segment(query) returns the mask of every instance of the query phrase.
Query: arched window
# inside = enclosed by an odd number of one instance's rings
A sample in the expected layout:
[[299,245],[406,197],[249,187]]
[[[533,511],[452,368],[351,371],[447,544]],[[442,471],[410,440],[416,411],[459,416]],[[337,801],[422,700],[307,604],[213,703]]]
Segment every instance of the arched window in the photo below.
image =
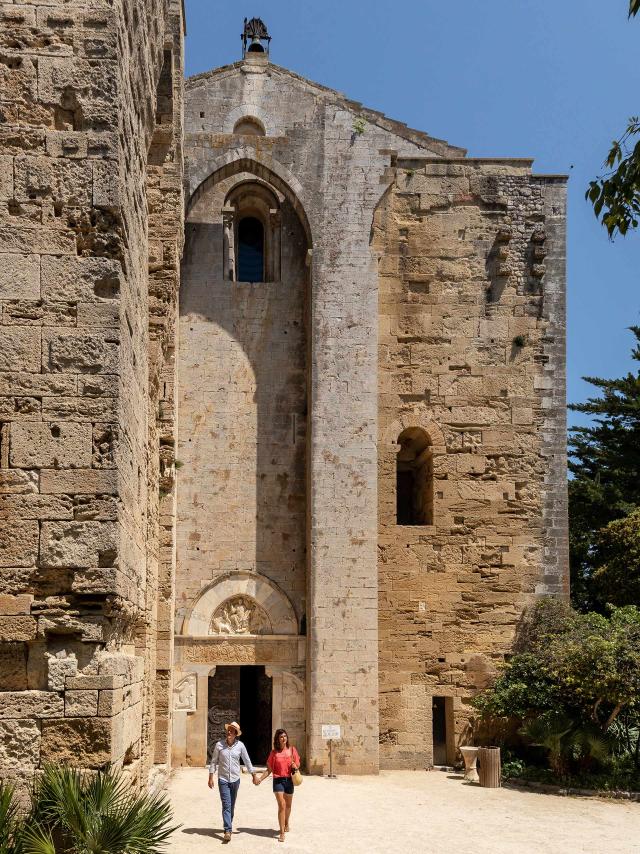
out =
[[396,520],[398,525],[433,525],[433,461],[431,440],[425,431],[418,427],[411,427],[404,430],[398,438],[399,449],[397,454],[396,473],[396,498],[397,516]]
[[264,229],[260,220],[255,217],[248,216],[241,219],[238,226],[237,280],[247,282],[264,282]]
[[279,281],[281,265],[281,233],[280,200],[271,187],[264,182],[255,180],[242,180],[231,188],[226,197],[222,211],[223,225],[223,274],[225,279],[242,282],[263,283]]

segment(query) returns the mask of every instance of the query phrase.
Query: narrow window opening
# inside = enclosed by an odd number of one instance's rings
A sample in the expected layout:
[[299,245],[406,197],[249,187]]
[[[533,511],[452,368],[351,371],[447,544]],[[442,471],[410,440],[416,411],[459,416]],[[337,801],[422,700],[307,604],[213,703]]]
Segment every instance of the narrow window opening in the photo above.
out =
[[238,247],[237,280],[247,282],[264,282],[264,229],[262,223],[256,217],[246,217],[240,220],[238,227]]
[[405,429],[398,439],[399,450],[397,455],[396,472],[396,521],[398,525],[433,525],[433,462],[431,442],[426,432],[418,427]]

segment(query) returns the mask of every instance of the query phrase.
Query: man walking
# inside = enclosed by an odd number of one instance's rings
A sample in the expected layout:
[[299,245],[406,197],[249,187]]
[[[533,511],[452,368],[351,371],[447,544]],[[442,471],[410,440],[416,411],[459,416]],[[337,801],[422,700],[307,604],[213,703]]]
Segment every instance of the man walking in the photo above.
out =
[[226,739],[221,739],[216,743],[209,768],[208,788],[214,788],[214,774],[217,767],[218,775],[218,787],[221,800],[225,843],[230,843],[235,804],[240,783],[240,758],[252,775],[254,784],[257,785],[257,773],[254,768],[249,757],[245,746],[239,739],[241,732],[239,724],[234,721],[225,725]]

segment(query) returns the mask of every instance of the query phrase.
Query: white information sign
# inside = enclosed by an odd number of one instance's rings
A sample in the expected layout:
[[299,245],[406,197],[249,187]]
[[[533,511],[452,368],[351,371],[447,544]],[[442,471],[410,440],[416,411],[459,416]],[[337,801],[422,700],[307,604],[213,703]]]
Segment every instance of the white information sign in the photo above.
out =
[[340,725],[322,725],[322,738],[325,740],[341,740],[341,730]]

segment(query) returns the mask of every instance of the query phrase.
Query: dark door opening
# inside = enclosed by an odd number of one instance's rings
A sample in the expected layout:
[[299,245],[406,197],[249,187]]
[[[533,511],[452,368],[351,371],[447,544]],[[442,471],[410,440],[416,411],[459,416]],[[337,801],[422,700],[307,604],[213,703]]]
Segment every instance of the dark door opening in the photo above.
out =
[[242,666],[241,670],[240,689],[243,739],[252,762],[259,765],[265,765],[271,748],[272,704],[272,680],[266,676],[264,666]]
[[272,680],[266,676],[264,666],[244,665],[242,666],[218,666],[214,675],[208,678],[208,709],[207,762],[209,762],[217,740],[225,737],[224,725],[233,720],[238,721],[242,729],[242,738],[253,764],[263,765],[271,748],[272,698]]
[[433,733],[433,759],[434,765],[447,765],[447,736],[446,713],[446,697],[434,696],[432,709]]

